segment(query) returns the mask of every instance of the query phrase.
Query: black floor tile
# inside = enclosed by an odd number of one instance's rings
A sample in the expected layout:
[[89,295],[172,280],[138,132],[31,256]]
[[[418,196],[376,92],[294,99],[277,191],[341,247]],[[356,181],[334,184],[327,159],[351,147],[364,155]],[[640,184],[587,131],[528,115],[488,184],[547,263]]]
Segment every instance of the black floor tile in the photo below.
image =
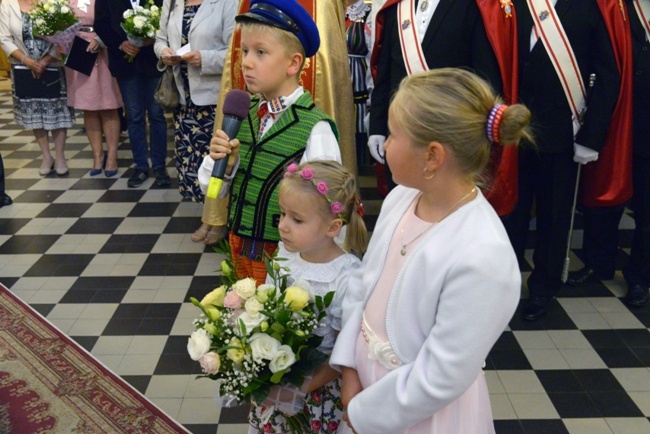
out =
[[535,373],[546,391],[549,392],[563,393],[572,392],[584,392],[584,387],[576,377],[573,370],[537,370]]
[[530,370],[532,368],[525,355],[522,350],[514,351],[506,351],[494,350],[489,353],[487,365],[488,365],[489,369],[504,370]]
[[596,351],[606,365],[610,368],[625,368],[642,367],[643,364],[632,350],[628,348],[601,348],[596,350]]
[[95,255],[85,254],[67,254],[47,255],[41,256],[37,261],[24,275],[28,277],[37,277],[41,276],[45,277],[54,276],[79,276],[92,260]]
[[154,303],[150,304],[143,318],[176,318],[181,306],[181,303]]
[[582,369],[573,371],[574,375],[585,391],[590,392],[608,392],[622,391],[623,389],[619,382],[614,376],[609,369]]
[[138,274],[141,276],[157,276],[164,275],[168,276],[175,275],[193,275],[200,259],[201,254],[150,254],[140,270]]
[[626,345],[621,336],[618,335],[615,330],[583,330],[582,333],[592,346],[597,349],[602,348],[626,348]]
[[116,319],[139,319],[143,318],[149,306],[148,304],[134,303],[132,304],[122,304],[118,306],[112,317]]
[[615,332],[618,337],[629,347],[650,347],[650,330],[646,329],[616,329]]
[[214,434],[217,432],[218,424],[186,424],[183,426],[193,434]]
[[526,434],[519,420],[495,420],[494,425],[496,434]]
[[169,337],[161,354],[171,355],[175,354],[176,355],[187,356],[187,344],[188,340],[186,336],[169,336]]
[[525,419],[520,421],[521,425],[523,428],[525,434],[570,434],[561,420],[554,419],[546,420],[535,420]]
[[198,362],[194,361],[188,356],[184,357],[180,357],[176,354],[171,355],[161,354],[156,367],[154,371],[154,375],[183,375],[192,374],[197,375],[201,374],[200,364]]
[[92,205],[92,203],[63,203],[59,204],[51,204],[40,213],[37,216],[37,218],[46,218],[69,217],[81,217]]
[[31,221],[31,219],[21,218],[12,218],[10,219],[0,219],[0,235],[12,235],[18,232],[23,227]]
[[176,210],[179,204],[178,202],[162,202],[160,203],[138,203],[131,211],[127,217],[171,217]]
[[106,243],[102,247],[99,253],[103,254],[114,253],[150,253],[160,236],[156,234],[129,234],[127,235],[112,235]]
[[118,179],[115,177],[109,178],[103,177],[83,178],[78,180],[69,190],[109,190]]
[[171,331],[173,326],[176,319],[175,317],[171,318],[158,318],[154,319],[150,318],[146,318],[142,319],[138,328],[136,335],[168,335]]
[[197,229],[201,222],[199,217],[172,217],[163,231],[163,233],[184,233],[182,234],[193,233]]
[[57,304],[30,304],[31,307],[45,317],[53,310],[56,305]]
[[603,417],[610,417],[614,418],[619,417],[642,417],[643,414],[625,391],[619,391],[595,392],[589,392],[589,395],[592,401]]
[[602,416],[599,410],[592,401],[589,394],[586,392],[556,393],[547,393],[550,399],[561,418],[589,418],[602,417]]
[[136,335],[142,319],[134,318],[117,318],[113,316],[102,333],[102,336],[125,336]]
[[151,379],[151,376],[145,375],[122,375],[121,378],[123,379],[141,393],[145,395],[146,389],[147,389]]
[[219,420],[219,424],[230,424],[241,423],[242,420],[247,420],[249,412],[250,406],[248,405],[243,405],[227,408],[222,408]]
[[66,191],[60,190],[27,190],[12,199],[16,203],[51,203],[64,193]]
[[137,202],[146,194],[146,190],[140,190],[133,189],[129,190],[109,190],[104,193],[97,201],[98,203],[111,202]]
[[218,287],[222,284],[221,277],[215,274],[215,276],[197,276],[193,277],[186,295],[184,299],[186,301],[188,301],[191,296],[200,300],[212,290]]
[[50,248],[60,237],[60,235],[15,235],[0,246],[0,254],[14,255],[17,254],[42,254],[47,252]]
[[126,294],[128,290],[105,289],[97,290],[91,300],[91,303],[120,303]]
[[59,302],[62,303],[83,304],[87,303],[91,303],[97,292],[97,290],[77,290],[73,291],[69,290],[61,299]]
[[89,352],[90,352],[96,343],[99,338],[99,336],[69,336],[81,346]]
[[[9,191],[14,190],[27,190],[40,181],[38,179],[9,178],[10,174],[5,166],[5,190]],[[4,147],[6,145],[2,144],[0,146]]]
[[119,225],[123,222],[123,218],[81,218],[68,229],[67,234],[113,234]]

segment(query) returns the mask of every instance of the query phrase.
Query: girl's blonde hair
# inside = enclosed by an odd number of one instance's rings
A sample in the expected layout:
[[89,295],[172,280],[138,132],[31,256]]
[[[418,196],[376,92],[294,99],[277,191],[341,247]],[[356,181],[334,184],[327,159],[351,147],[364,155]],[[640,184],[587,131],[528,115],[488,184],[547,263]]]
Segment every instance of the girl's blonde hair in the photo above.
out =
[[[441,68],[411,75],[403,79],[392,101],[390,108],[391,119],[400,130],[405,132],[415,146],[426,146],[432,142],[438,142],[451,149],[461,170],[475,182],[480,184],[484,175],[484,170],[490,158],[490,148],[492,143],[487,134],[488,118],[495,105],[503,104],[503,100],[497,96],[488,83],[471,72],[456,68]],[[531,116],[530,111],[520,103],[505,108],[497,133],[501,145],[517,145],[521,139],[533,140],[528,127]]]
[[302,54],[303,60],[301,66],[301,70],[306,59],[306,55],[304,47],[296,35],[290,32],[274,26],[255,21],[244,21],[236,24],[236,29],[243,30],[254,33],[262,33],[274,37],[283,48],[288,57],[296,53]]
[[[368,233],[362,217],[363,209],[360,200],[356,178],[349,170],[336,161],[312,161],[298,166],[294,164],[289,166],[283,180],[280,185],[280,194],[290,193],[297,190],[318,196],[322,205],[318,211],[327,219],[340,217],[347,228],[344,244],[345,249],[359,256],[365,252],[368,241]],[[339,209],[335,203],[340,204],[340,212],[333,212]],[[310,170],[313,176],[307,174]]]

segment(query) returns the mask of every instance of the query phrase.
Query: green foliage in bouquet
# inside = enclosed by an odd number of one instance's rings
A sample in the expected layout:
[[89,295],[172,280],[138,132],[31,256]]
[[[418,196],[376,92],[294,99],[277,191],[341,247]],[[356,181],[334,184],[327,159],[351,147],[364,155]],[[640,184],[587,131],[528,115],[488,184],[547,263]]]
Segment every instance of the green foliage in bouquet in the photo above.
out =
[[156,6],[153,0],[149,0],[145,6],[136,6],[135,9],[129,8],[123,14],[123,19],[121,25],[123,29],[129,37],[154,39],[160,26],[160,8]]
[[78,22],[78,20],[75,16],[73,11],[69,4],[69,0],[47,0],[39,2],[35,5],[33,10],[29,14],[33,23],[33,33],[38,36],[49,36],[53,35],[58,31],[64,31]]
[[[316,349],[323,339],[312,332],[320,325],[334,296],[333,291],[324,297],[313,297],[306,284],[287,285],[290,269],[281,265],[282,258],[265,259],[268,274],[273,283],[256,286],[255,279],[237,279],[229,245],[223,241],[217,251],[226,255],[226,259],[221,263],[223,285],[210,292],[200,301],[192,297],[191,302],[201,310],[201,314],[194,322],[195,329],[188,342],[188,351],[192,360],[200,361],[204,374],[196,378],[206,377],[220,382],[220,395],[240,403],[252,401],[262,403],[274,385],[291,383],[300,389],[306,377],[327,360],[327,356]],[[290,425],[297,427],[296,420],[303,416],[297,414],[298,418],[287,418]]]

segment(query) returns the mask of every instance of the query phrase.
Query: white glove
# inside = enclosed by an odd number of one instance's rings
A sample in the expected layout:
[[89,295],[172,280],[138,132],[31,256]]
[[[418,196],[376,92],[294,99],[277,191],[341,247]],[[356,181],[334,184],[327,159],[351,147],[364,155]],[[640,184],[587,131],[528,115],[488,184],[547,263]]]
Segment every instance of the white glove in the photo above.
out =
[[595,161],[599,158],[599,152],[592,149],[581,145],[577,143],[574,143],[574,154],[573,161],[580,164],[584,165],[591,162]]
[[386,137],[382,135],[371,135],[368,139],[368,145],[369,151],[372,157],[378,162],[385,165],[385,152],[383,147],[386,140]]

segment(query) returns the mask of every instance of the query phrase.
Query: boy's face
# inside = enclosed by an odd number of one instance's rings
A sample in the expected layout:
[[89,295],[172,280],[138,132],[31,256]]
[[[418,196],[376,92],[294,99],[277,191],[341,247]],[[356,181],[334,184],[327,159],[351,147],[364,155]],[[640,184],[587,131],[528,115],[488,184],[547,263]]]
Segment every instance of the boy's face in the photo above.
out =
[[289,55],[278,39],[269,32],[252,31],[244,28],[241,32],[242,66],[242,70],[248,89],[252,93],[262,93],[267,100],[291,94],[295,89],[297,84],[295,78],[297,72],[295,56]]

